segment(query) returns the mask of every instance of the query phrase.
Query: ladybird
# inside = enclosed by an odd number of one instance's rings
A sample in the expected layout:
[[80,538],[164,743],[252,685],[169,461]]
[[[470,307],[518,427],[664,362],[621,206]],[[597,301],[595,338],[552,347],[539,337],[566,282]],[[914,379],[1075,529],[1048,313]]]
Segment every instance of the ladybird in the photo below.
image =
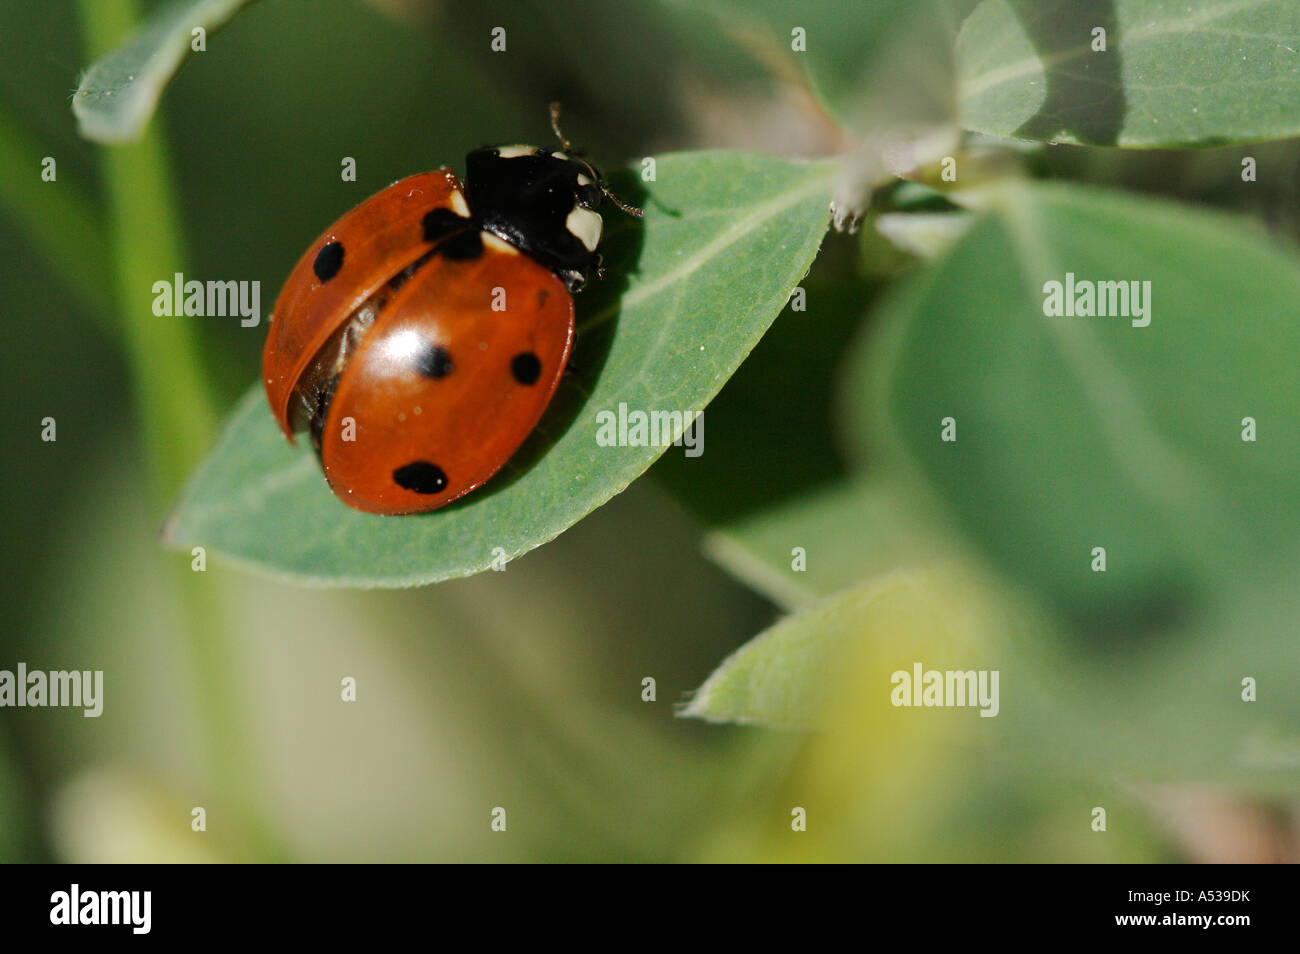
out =
[[330,487],[348,505],[367,512],[395,515],[434,511],[480,487],[500,469],[534,429],[555,392],[568,361],[575,334],[573,297],[592,274],[602,275],[598,250],[603,222],[597,209],[605,197],[629,214],[642,215],[610,194],[597,168],[573,155],[558,126],[558,108],[553,105],[551,118],[561,149],[526,146],[484,147],[467,154],[465,184],[447,167],[402,179],[348,211],[315,241],[292,270],[275,304],[263,356],[263,383],[275,418],[291,443],[296,431],[308,431]]

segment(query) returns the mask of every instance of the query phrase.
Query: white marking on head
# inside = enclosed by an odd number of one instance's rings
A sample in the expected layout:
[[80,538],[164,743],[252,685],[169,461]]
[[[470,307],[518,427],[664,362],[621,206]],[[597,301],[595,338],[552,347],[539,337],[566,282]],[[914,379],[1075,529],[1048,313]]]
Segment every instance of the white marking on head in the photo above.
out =
[[449,205],[452,211],[457,215],[461,217],[466,218],[470,216],[470,211],[466,201],[462,193],[458,190],[452,192],[449,201]]
[[583,174],[579,173],[576,180],[579,186],[586,186],[594,184],[590,178]]
[[486,247],[513,255],[520,254],[517,248],[491,232],[483,231],[481,235],[483,243]]
[[570,158],[565,152],[557,151],[552,153],[552,157],[562,160],[567,160]]
[[602,235],[603,220],[597,212],[576,205],[566,218],[565,224],[568,231],[580,240],[588,251],[595,251]]
[[538,147],[527,145],[512,145],[498,147],[498,153],[500,157],[506,159],[532,155],[536,153]]

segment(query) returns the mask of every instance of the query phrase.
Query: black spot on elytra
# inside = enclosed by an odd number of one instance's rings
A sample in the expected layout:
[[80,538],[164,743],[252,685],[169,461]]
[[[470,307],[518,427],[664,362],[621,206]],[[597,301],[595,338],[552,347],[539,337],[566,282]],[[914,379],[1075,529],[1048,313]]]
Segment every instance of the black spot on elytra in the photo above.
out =
[[536,297],[537,308],[540,309],[544,306],[549,297],[549,291],[544,288],[538,290]]
[[511,372],[517,382],[524,385],[533,385],[539,378],[541,371],[541,362],[533,352],[525,352],[515,356],[511,363]]
[[313,270],[320,282],[327,282],[338,274],[344,261],[344,246],[339,242],[335,241],[327,244],[320,249],[313,263]]
[[440,241],[466,227],[469,220],[458,215],[449,208],[437,208],[426,214],[422,221],[424,241],[432,243]]
[[393,470],[393,478],[396,484],[403,488],[419,494],[432,495],[442,492],[447,486],[448,482],[445,472],[439,467],[427,461],[415,461]]
[[413,367],[419,374],[432,379],[440,379],[451,373],[455,368],[449,351],[444,347],[428,343],[424,349],[413,358]]
[[437,251],[448,259],[456,261],[474,260],[483,254],[483,245],[480,233],[476,230],[467,230],[444,241],[438,246]]

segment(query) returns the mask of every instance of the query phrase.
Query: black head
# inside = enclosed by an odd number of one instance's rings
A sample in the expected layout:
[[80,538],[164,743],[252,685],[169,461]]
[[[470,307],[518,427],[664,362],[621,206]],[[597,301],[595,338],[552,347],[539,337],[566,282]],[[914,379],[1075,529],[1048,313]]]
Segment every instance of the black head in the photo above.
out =
[[540,262],[561,278],[572,291],[582,287],[591,271],[599,269],[600,257],[597,253],[603,222],[597,210],[605,193],[599,172],[587,162],[545,147],[504,146],[480,148],[468,154],[465,188],[471,211],[481,226]]

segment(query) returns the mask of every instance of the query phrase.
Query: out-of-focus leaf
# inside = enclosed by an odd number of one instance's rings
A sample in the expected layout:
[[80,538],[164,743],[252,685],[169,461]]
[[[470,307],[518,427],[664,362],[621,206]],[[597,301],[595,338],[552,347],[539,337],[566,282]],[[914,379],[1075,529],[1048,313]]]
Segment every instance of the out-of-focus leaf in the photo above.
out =
[[81,134],[87,138],[106,143],[121,143],[137,140],[154,111],[164,89],[191,49],[193,31],[201,28],[208,34],[223,25],[251,0],[175,0],[156,11],[124,44],[97,62],[85,73],[73,98],[72,106]]
[[940,123],[951,119],[953,108],[953,40],[968,0],[955,3],[946,0],[827,0],[794,6],[781,0],[707,0],[703,3],[663,0],[665,8],[686,25],[705,15],[703,28],[715,47],[718,40],[729,41],[724,53],[740,49],[775,79],[808,89],[825,112],[854,136],[876,133],[882,125]]
[[962,212],[944,213],[888,213],[878,216],[874,222],[876,229],[898,247],[920,257],[932,257],[943,251],[968,229],[973,219],[970,214]]
[[951,564],[895,571],[866,581],[795,613],[751,640],[720,665],[682,710],[684,716],[716,721],[784,728],[811,728],[821,725],[845,680],[853,680],[868,709],[880,719],[893,722],[899,710],[890,704],[892,674],[901,670],[910,674],[917,660],[930,669],[997,669],[992,653],[1002,639],[1002,618],[993,609],[993,599],[981,592],[972,575]]
[[709,406],[706,453],[689,458],[677,447],[660,458],[651,472],[704,526],[719,527],[783,504],[843,478],[846,470],[833,419],[838,395],[834,371],[861,324],[867,304],[876,296],[883,282],[864,279],[856,238],[832,232],[828,235],[814,268],[804,277],[762,340]]
[[[1085,645],[1066,641],[1060,622],[1035,610],[959,555],[953,559],[882,574],[800,608],[740,648],[713,673],[682,712],[689,717],[778,728],[824,728],[874,766],[889,762],[871,753],[940,744],[953,759],[979,745],[981,761],[1008,777],[1028,774],[1104,781],[1210,781],[1253,792],[1292,792],[1300,782],[1300,703],[1286,688],[1300,678],[1290,622],[1299,611],[1295,565],[1231,589],[1192,621],[1172,624],[1142,640]],[[892,673],[911,672],[917,662],[926,670],[998,670],[996,717],[981,718],[969,707],[922,709],[891,705]]]
[[941,554],[953,552],[951,544],[918,510],[920,502],[901,487],[883,479],[841,481],[783,505],[716,529],[704,539],[707,554],[732,574],[787,609],[796,609],[863,581],[900,569],[925,565]]
[[1300,5],[1291,0],[1102,0],[1086,4],[1073,0],[985,0],[965,22],[956,46],[962,124],[980,132],[1022,139],[1133,147],[1197,146],[1293,137],[1300,134]]
[[[938,497],[968,535],[1013,579],[1106,630],[1166,621],[1194,610],[1200,589],[1218,587],[1269,562],[1300,534],[1300,379],[1300,325],[1292,319],[1300,290],[1300,269],[1291,253],[1220,216],[1122,195],[1074,187],[1013,187],[973,229],[886,308],[853,359],[859,368],[845,397],[858,456],[878,455],[902,464]],[[1065,282],[1138,282],[1149,324],[1130,306],[1133,317],[1051,317],[1044,314],[1049,282]],[[1106,571],[1093,571],[1096,547],[1106,548]],[[1243,440],[1246,417],[1256,422],[1258,440]],[[949,417],[957,440],[941,439]]]

